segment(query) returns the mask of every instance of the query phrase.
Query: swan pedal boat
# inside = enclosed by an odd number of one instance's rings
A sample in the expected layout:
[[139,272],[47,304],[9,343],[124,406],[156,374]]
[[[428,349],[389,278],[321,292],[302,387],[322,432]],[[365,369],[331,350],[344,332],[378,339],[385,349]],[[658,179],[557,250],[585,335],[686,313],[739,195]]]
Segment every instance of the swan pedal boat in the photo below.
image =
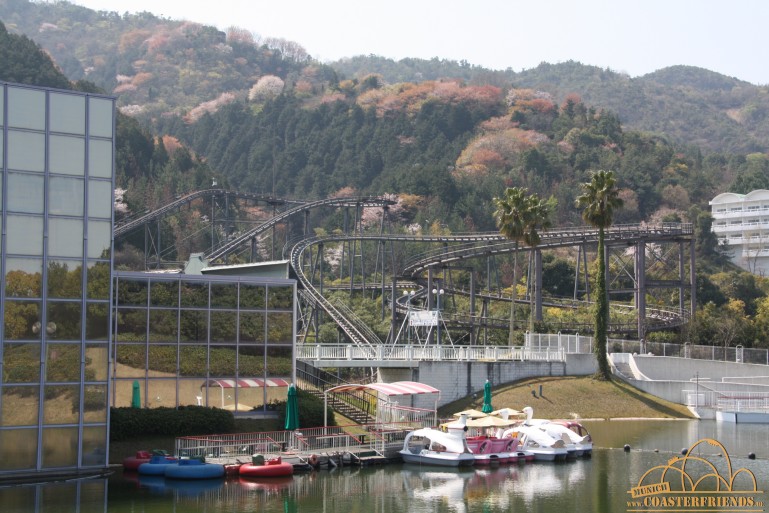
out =
[[470,451],[463,433],[462,435],[431,428],[423,428],[409,432],[405,437],[403,447],[399,452],[404,462],[414,464],[456,467],[473,466],[476,461],[475,455]]

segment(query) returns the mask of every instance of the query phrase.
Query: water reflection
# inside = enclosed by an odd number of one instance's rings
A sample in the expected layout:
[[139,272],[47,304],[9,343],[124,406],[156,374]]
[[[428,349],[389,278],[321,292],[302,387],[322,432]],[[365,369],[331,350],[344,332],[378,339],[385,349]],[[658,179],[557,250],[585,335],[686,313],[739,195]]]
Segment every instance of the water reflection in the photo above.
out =
[[[769,491],[769,431],[766,426],[718,424],[714,422],[653,422],[594,423],[590,427],[597,445],[592,458],[560,463],[537,462],[492,468],[446,469],[397,464],[367,468],[351,467],[300,474],[276,480],[258,480],[235,478],[206,481],[173,481],[118,472],[109,478],[57,484],[0,488],[0,501],[3,513],[50,513],[62,511],[154,513],[162,511],[251,513],[255,511],[270,513],[297,511],[332,513],[444,512],[459,513],[525,511],[561,513],[565,511],[618,512],[627,510],[627,493],[649,469],[666,463],[684,447],[690,447],[699,439],[709,437],[721,441],[728,451],[735,468],[749,468],[755,475],[760,489]],[[755,461],[746,457],[750,446],[759,457]],[[634,446],[630,453],[622,450],[624,442]]]

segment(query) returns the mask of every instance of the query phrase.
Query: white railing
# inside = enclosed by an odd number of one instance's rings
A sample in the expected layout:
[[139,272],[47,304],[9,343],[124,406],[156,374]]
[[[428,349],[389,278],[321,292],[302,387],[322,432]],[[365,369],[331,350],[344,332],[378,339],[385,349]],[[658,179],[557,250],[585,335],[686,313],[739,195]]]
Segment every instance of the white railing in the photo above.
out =
[[[679,344],[656,342],[640,340],[608,339],[607,344],[607,352],[612,353],[634,353],[646,355],[679,357],[696,359],[769,365],[769,350],[756,348],[728,347],[709,345]],[[566,354],[575,353],[592,353],[593,337],[580,335],[525,333],[525,347],[533,350],[556,349],[563,350]]]
[[284,455],[288,452],[306,459],[313,454],[323,454],[340,453],[373,449],[381,452],[388,446],[395,442],[402,441],[408,432],[417,428],[433,426],[435,419],[435,411],[420,410],[414,419],[404,421],[355,425],[302,428],[295,431],[281,431],[216,435],[218,434],[176,438],[174,455],[184,457],[203,457],[229,463],[249,463],[253,454],[260,454],[268,458]]
[[765,392],[721,391],[694,388],[682,391],[683,397],[683,403],[691,407],[713,408],[719,410],[726,411],[749,412],[769,412],[769,393]]
[[321,361],[334,360],[397,361],[512,361],[516,360],[553,361],[564,361],[566,350],[556,347],[544,347],[538,348],[515,346],[455,346],[385,345],[375,346],[375,351],[350,344],[306,344],[297,346],[296,351],[297,359]]

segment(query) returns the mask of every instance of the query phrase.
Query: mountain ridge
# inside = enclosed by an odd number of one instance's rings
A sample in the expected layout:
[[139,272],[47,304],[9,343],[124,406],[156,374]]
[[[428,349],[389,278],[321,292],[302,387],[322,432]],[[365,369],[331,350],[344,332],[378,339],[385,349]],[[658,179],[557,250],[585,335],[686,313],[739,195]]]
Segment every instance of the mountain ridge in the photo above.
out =
[[329,63],[314,62],[306,51],[294,43],[280,39],[264,40],[242,29],[224,31],[202,24],[162,18],[151,13],[125,14],[92,10],[66,2],[41,3],[24,0],[0,0],[0,18],[12,33],[26,34],[44,47],[71,80],[87,79],[117,97],[122,110],[151,126],[159,116],[184,115],[228,95],[242,100],[261,77],[273,75],[307,95],[317,95],[347,79],[357,83],[375,74],[388,84],[446,79],[459,79],[470,85],[529,88],[545,91],[561,102],[570,94],[578,94],[584,102],[598,109],[608,109],[618,114],[626,128],[662,134],[679,144],[700,146],[705,152],[748,153],[769,151],[769,89],[701,68],[684,65],[671,66],[637,77],[573,61],[554,64],[545,63],[524,71],[491,70],[462,61],[408,58],[397,61],[372,55],[352,57]]

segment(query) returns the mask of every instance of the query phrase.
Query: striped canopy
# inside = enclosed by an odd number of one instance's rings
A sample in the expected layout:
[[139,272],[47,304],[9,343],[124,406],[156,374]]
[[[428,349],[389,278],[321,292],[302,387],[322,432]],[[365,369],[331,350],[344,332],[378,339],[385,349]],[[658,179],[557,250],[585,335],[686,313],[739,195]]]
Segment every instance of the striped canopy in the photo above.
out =
[[212,379],[208,380],[201,385],[201,388],[206,387],[236,388],[236,386],[242,388],[273,387],[289,387],[290,382],[286,380],[277,378],[265,379],[254,378],[252,379],[240,379],[236,380],[232,379]]
[[407,381],[399,381],[401,382],[385,383],[355,384],[348,384],[342,385],[328,389],[325,393],[332,392],[344,392],[360,390],[373,390],[388,396],[405,395],[430,394],[439,394],[441,391],[429,385],[417,382]]

